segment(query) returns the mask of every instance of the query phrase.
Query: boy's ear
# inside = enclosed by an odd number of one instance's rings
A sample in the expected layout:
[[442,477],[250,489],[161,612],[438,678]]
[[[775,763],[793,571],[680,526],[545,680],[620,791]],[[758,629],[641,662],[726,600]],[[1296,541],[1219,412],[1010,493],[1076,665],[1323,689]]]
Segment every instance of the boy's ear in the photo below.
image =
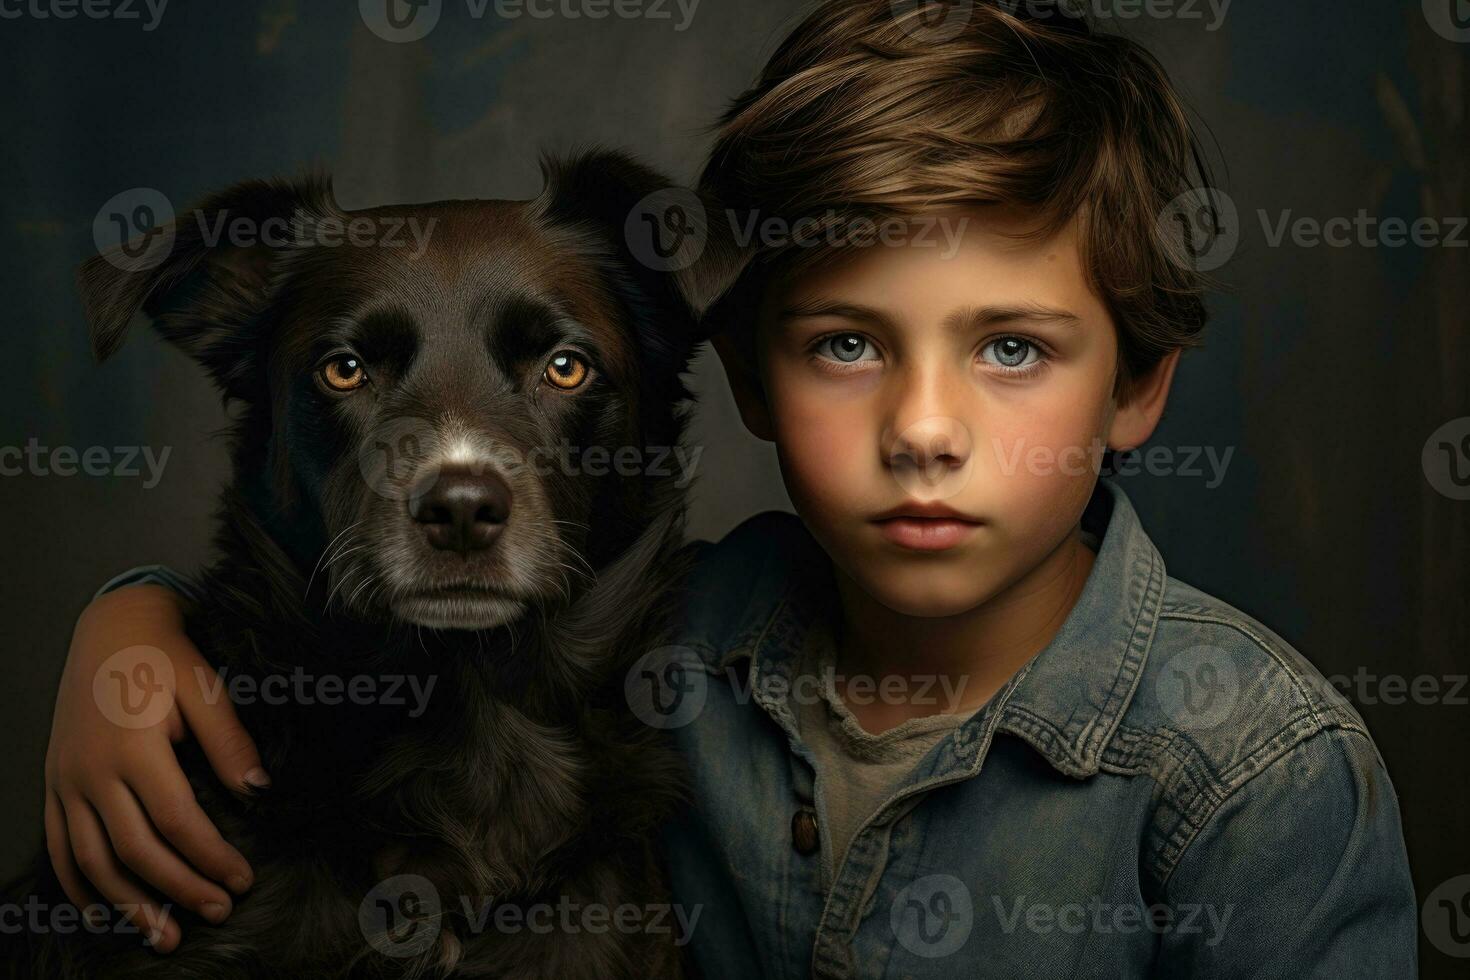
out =
[[1161,418],[1168,396],[1181,351],[1176,349],[1163,357],[1147,374],[1135,379],[1117,405],[1109,428],[1107,442],[1109,448],[1116,451],[1124,451],[1136,448],[1148,440]]
[[122,344],[131,323],[141,311],[161,335],[205,366],[227,397],[246,397],[254,386],[255,352],[262,320],[279,288],[281,256],[291,248],[293,221],[343,217],[333,198],[329,178],[311,177],[296,181],[247,181],[216,194],[166,228],[153,230],[149,239],[122,244],[84,262],[76,275],[82,303],[90,324],[93,354],[100,362],[113,354]]
[[754,345],[740,345],[724,332],[712,337],[712,344],[720,359],[744,425],[751,434],[764,441],[774,441],[773,429],[763,386],[760,379],[758,365],[752,362],[750,350]]

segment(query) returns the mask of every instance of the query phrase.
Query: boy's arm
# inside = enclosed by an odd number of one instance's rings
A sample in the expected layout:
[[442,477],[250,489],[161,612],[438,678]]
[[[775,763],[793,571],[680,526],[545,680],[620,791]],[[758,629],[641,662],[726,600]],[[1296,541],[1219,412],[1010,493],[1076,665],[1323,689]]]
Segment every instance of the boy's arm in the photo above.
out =
[[1226,798],[1187,847],[1164,887],[1173,922],[1162,932],[1158,976],[1205,978],[1253,976],[1310,977],[1417,977],[1417,905],[1401,828],[1397,798],[1375,747],[1363,733],[1334,728],[1303,740]]
[[[219,833],[198,805],[170,744],[193,733],[219,776],[237,792],[266,781],[255,746],[238,721],[228,699],[208,699],[194,678],[211,669],[185,634],[179,594],[152,582],[167,582],[187,593],[188,583],[170,571],[156,567],[123,574],[106,585],[79,617],[58,691],[46,761],[45,819],[48,855],[69,898],[81,908],[101,898],[117,907],[140,907],[135,919],[161,952],[174,949],[182,935],[178,924],[151,889],[215,922],[231,911],[230,891],[243,892],[252,882],[250,865]],[[149,688],[139,691],[124,705],[128,683]]]
[[94,602],[103,596],[129,585],[158,585],[167,589],[189,601],[197,601],[198,591],[187,577],[164,565],[154,564],[130,569],[114,577],[97,590],[93,597]]

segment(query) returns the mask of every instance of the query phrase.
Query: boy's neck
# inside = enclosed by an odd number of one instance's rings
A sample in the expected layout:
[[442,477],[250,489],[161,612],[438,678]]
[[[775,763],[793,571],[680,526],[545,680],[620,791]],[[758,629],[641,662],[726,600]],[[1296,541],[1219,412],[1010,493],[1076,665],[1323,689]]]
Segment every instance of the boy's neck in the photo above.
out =
[[[837,634],[837,689],[863,728],[872,733],[883,732],[909,719],[945,712],[966,712],[981,706],[1032,656],[1048,644],[1061,627],[1083,589],[1096,556],[1082,540],[1079,528],[1031,571],[986,602],[963,613],[946,617],[918,617],[901,614],[873,600],[854,580],[837,570],[835,577],[842,617]],[[928,704],[904,699],[887,704],[883,698],[850,698],[845,695],[843,677],[866,677],[879,684],[887,677],[904,678],[906,691],[929,690]]]

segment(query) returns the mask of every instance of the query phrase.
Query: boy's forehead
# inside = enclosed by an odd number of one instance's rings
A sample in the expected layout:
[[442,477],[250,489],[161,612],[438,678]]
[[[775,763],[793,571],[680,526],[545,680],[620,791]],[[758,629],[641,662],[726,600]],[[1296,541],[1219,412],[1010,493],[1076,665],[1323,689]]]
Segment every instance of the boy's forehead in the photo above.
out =
[[901,313],[917,313],[959,305],[984,306],[1003,304],[1075,309],[1079,318],[1099,302],[1086,276],[1076,218],[1049,235],[1038,214],[1009,206],[985,205],[937,209],[898,221],[886,237],[833,248],[821,256],[794,256],[784,270],[779,263],[760,299],[761,321],[769,321],[805,307],[845,303]]

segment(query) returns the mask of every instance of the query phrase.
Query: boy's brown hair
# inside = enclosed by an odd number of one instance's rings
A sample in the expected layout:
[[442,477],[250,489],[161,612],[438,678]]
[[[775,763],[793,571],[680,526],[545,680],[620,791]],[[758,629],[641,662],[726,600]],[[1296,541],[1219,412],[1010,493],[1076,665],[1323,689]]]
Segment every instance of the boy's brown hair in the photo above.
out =
[[[773,55],[756,84],[740,96],[719,122],[716,142],[700,179],[700,192],[727,224],[774,217],[791,226],[800,216],[820,221],[906,218],[937,207],[996,203],[1023,207],[1041,217],[1040,235],[1050,234],[1079,217],[1083,265],[1117,325],[1120,349],[1117,389],[1121,396],[1166,354],[1195,343],[1205,323],[1204,282],[1160,218],[1179,193],[1209,183],[1197,137],[1162,66],[1139,45],[1125,38],[1096,32],[1074,14],[1036,0],[985,0],[937,5],[921,0],[826,0],[798,26]],[[765,283],[832,255],[834,250],[786,243],[747,250],[745,271],[710,313],[709,328],[749,345],[748,325]]]

